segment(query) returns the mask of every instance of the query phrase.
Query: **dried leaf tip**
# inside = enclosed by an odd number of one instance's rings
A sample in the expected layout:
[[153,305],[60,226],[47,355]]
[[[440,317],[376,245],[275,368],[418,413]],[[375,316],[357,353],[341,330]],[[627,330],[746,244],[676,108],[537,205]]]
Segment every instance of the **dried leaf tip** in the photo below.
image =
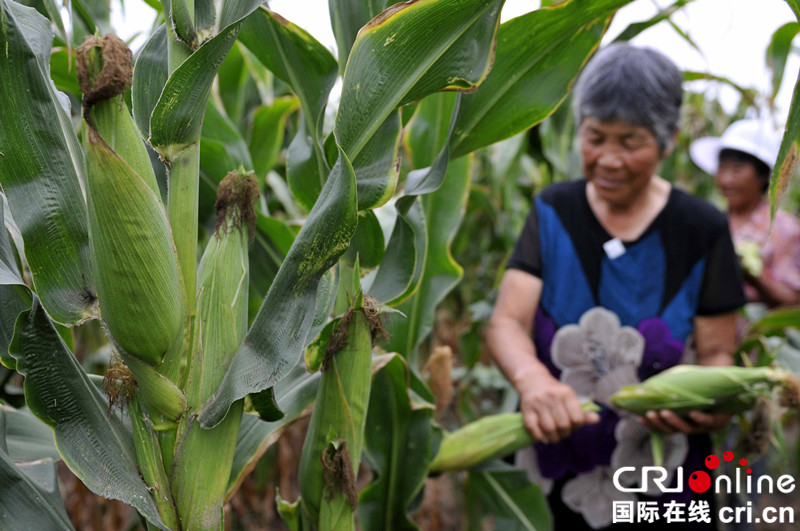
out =
[[254,237],[257,216],[255,206],[259,196],[259,188],[256,180],[251,173],[246,173],[242,171],[233,171],[228,173],[218,186],[215,208],[217,219],[215,234],[219,235],[221,231],[227,232],[233,229],[240,229],[246,224],[249,231],[250,239]]
[[117,35],[110,34],[102,37],[94,36],[87,37],[76,51],[76,70],[83,97],[84,110],[98,102],[103,101],[124,93],[131,84],[132,80],[132,53],[125,43]]

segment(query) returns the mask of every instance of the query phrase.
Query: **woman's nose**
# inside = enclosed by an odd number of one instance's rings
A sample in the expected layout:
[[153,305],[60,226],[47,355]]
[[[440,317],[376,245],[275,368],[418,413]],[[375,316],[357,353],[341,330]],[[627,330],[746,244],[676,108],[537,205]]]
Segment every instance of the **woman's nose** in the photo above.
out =
[[618,168],[622,166],[622,159],[617,151],[613,149],[604,149],[601,153],[598,159],[598,164],[605,167],[614,168]]

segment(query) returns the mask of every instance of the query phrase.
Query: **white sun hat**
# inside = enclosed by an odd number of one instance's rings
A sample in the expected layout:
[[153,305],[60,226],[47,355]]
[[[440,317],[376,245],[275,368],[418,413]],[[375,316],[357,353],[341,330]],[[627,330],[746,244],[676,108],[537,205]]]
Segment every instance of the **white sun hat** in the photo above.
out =
[[690,154],[695,164],[708,173],[713,175],[717,171],[720,151],[724,149],[734,149],[751,155],[765,163],[771,170],[776,162],[782,136],[781,133],[763,121],[757,120],[740,120],[730,125],[725,131],[721,137],[706,137],[695,140],[690,146]]

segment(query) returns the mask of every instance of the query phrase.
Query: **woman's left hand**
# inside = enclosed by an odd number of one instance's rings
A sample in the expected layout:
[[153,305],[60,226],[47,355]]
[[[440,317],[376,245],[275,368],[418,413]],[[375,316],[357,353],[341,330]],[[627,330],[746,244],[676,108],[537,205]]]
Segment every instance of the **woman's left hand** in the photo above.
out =
[[681,433],[692,434],[713,432],[725,426],[733,415],[722,413],[711,414],[699,411],[693,411],[689,412],[687,418],[681,417],[669,410],[651,411],[646,412],[645,416],[639,417],[639,422],[652,430],[668,434]]

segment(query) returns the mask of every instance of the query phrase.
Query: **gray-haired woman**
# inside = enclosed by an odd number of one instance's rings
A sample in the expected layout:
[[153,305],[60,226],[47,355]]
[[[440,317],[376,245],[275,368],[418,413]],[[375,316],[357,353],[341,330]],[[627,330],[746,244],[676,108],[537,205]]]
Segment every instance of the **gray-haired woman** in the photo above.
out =
[[[711,446],[707,433],[723,426],[729,417],[695,412],[683,419],[667,411],[649,413],[643,418],[628,417],[608,406],[608,397],[623,385],[634,383],[681,362],[686,340],[693,334],[699,365],[731,365],[736,335],[735,312],[745,301],[726,217],[708,204],[677,189],[656,174],[661,162],[673,150],[682,96],[682,72],[660,52],[618,43],[600,51],[587,66],[576,85],[574,103],[584,179],[553,185],[537,196],[507,267],[487,334],[487,343],[499,367],[519,391],[525,424],[538,442],[531,451],[517,457],[553,487],[549,499],[557,529],[600,528],[615,523],[670,523],[668,529],[693,528],[715,519],[712,496],[692,493],[683,477],[682,491],[666,497],[642,497],[630,492],[642,466],[652,465],[647,429],[666,432],[665,465],[673,482],[679,465],[689,474],[702,466]],[[578,396],[591,397],[605,407],[598,413],[582,413]],[[617,469],[636,466],[637,473],[614,476]],[[647,484],[646,496],[661,494],[658,485]]]

